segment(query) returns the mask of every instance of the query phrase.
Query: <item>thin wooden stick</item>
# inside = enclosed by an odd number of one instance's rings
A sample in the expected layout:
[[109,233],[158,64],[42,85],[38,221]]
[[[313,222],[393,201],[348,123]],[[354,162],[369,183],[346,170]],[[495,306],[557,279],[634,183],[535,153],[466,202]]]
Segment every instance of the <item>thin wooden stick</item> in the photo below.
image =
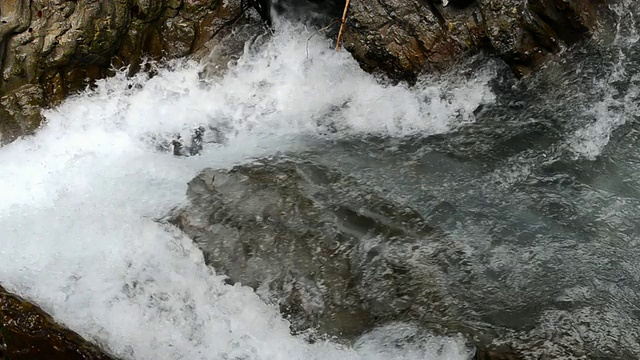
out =
[[341,44],[342,40],[343,32],[346,20],[348,9],[350,4],[350,0],[346,0],[346,2],[342,18],[336,45],[336,51],[339,51],[340,49]]
[[329,29],[331,26],[341,21],[340,19],[333,20],[330,24],[315,32],[308,38],[306,46],[306,56],[305,60],[308,59],[309,55],[309,41],[317,34]]

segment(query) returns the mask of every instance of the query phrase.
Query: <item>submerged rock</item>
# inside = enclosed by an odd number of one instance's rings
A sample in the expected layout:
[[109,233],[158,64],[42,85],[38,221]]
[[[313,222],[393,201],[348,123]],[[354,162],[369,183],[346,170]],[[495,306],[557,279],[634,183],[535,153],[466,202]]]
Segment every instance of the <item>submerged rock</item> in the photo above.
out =
[[56,360],[111,360],[115,359],[96,346],[90,343],[79,335],[58,324],[47,314],[37,306],[21,298],[6,291],[0,286],[0,359],[15,360],[47,359]]
[[435,328],[445,319],[458,319],[456,302],[448,293],[443,267],[464,267],[464,252],[427,223],[413,210],[394,203],[371,191],[361,190],[356,181],[329,169],[309,163],[283,159],[237,167],[229,171],[205,170],[189,184],[190,205],[174,213],[170,221],[190,235],[204,251],[206,260],[218,271],[227,275],[229,280],[253,287],[267,300],[278,303],[284,314],[289,317],[296,332],[312,327],[325,334],[353,337],[382,322],[404,318],[432,323]]
[[93,80],[104,77],[111,73],[111,67],[130,66],[130,72],[137,72],[143,59],[177,58],[213,47],[209,44],[239,20],[246,23],[246,4],[240,0],[219,1],[215,0],[201,0],[193,1],[173,0],[37,1],[16,0],[0,2],[0,68],[2,79],[0,83],[0,142],[7,142],[20,135],[34,131],[40,123],[40,107],[57,104],[70,93],[84,88]]
[[368,71],[383,71],[397,78],[413,80],[421,72],[440,71],[450,67],[465,53],[477,53],[485,50],[497,54],[519,74],[526,74],[541,63],[547,54],[557,52],[564,45],[575,43],[596,29],[600,0],[536,0],[530,1],[508,0],[462,0],[446,2],[413,0],[406,1],[390,0],[374,1],[354,1],[351,5],[344,37],[344,45]]

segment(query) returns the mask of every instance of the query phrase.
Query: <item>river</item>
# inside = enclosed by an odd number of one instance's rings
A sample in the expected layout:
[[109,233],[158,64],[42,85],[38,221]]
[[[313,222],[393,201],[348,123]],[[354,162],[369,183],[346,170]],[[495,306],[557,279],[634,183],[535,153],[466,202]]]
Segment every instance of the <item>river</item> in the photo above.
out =
[[[640,50],[635,25],[639,12],[634,3],[618,7],[620,24],[614,33],[601,33],[594,40],[566,50],[535,76],[518,81],[497,61],[478,56],[448,74],[421,78],[415,86],[387,85],[361,70],[347,52],[333,52],[331,42],[296,23],[281,21],[272,36],[247,51],[222,77],[200,78],[201,65],[181,60],[160,67],[153,78],[144,72],[128,78],[124,71],[71,98],[55,109],[46,110],[46,125],[35,135],[0,148],[0,276],[3,286],[38,303],[61,322],[124,359],[465,359],[473,354],[462,337],[429,336],[402,342],[413,329],[409,324],[380,328],[348,347],[329,340],[310,344],[292,334],[275,307],[265,304],[249,287],[227,285],[204,261],[201,251],[179,230],[155,220],[185,201],[186,183],[205,167],[225,168],[278,152],[297,153],[340,169],[428,216],[438,207],[450,209],[438,224],[447,234],[464,241],[465,249],[474,259],[471,276],[450,284],[478,321],[518,328],[561,328],[563,321],[585,327],[576,341],[595,343],[604,355],[638,358],[640,326],[640,133],[638,101],[640,89]],[[203,123],[215,127],[226,141],[206,146],[202,155],[179,159],[157,149],[157,140],[178,132],[185,135]]]

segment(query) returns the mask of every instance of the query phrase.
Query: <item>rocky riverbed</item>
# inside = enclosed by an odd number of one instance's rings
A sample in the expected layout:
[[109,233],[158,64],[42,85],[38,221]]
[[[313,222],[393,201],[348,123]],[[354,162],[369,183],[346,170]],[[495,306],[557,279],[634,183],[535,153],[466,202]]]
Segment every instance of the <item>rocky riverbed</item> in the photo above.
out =
[[510,289],[492,289],[489,268],[465,238],[461,238],[440,228],[460,215],[459,208],[446,201],[435,203],[427,214],[391,200],[382,193],[330,166],[303,159],[304,154],[263,159],[225,171],[206,169],[189,183],[187,207],[174,210],[169,220],[189,235],[203,251],[206,262],[228,277],[228,282],[252,286],[265,302],[276,304],[291,323],[293,332],[305,334],[311,342],[329,336],[348,342],[378,327],[398,322],[418,324],[424,331],[451,336],[461,334],[476,347],[478,359],[598,358],[605,359],[633,358],[628,348],[604,348],[579,339],[601,337],[608,316],[615,316],[577,302],[559,303],[552,299],[522,299],[521,305],[498,305],[511,296]]

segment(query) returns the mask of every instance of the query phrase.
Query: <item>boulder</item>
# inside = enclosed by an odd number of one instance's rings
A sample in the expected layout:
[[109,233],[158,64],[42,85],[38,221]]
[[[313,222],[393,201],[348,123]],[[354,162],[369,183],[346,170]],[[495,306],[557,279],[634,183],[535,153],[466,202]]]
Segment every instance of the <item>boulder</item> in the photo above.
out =
[[10,141],[17,136],[33,132],[40,123],[40,107],[57,104],[70,93],[84,88],[94,80],[109,75],[112,67],[130,66],[130,72],[139,71],[141,62],[147,57],[154,59],[181,57],[211,46],[217,35],[245,16],[246,5],[240,0],[219,1],[215,0],[90,0],[76,1],[62,0],[42,1],[11,0],[0,2],[0,74],[0,142]]
[[204,252],[206,261],[218,271],[228,276],[230,283],[238,282],[253,287],[268,302],[276,303],[291,321],[295,333],[312,327],[321,333],[351,338],[387,320],[409,319],[429,323],[436,329],[448,318],[452,323],[451,329],[458,330],[455,320],[461,317],[456,302],[447,291],[448,279],[443,269],[465,267],[464,252],[454,243],[426,223],[417,212],[385,199],[375,192],[365,190],[355,180],[322,166],[285,159],[276,159],[221,171],[207,169],[189,183],[188,196],[191,204],[173,212],[169,220],[191,236]]
[[89,342],[76,333],[65,328],[54,321],[50,316],[37,306],[17,296],[6,291],[0,286],[0,359],[15,360],[47,359],[56,360],[115,360],[115,358],[109,355],[95,345]]
[[444,2],[429,0],[377,0],[373,1],[352,1],[344,35],[344,45],[367,71],[383,71],[395,78],[413,80],[421,73],[439,71],[449,68],[465,55],[486,51],[497,54],[519,75],[527,74],[540,65],[546,56],[582,39],[595,30],[599,13],[599,0],[463,0]]

